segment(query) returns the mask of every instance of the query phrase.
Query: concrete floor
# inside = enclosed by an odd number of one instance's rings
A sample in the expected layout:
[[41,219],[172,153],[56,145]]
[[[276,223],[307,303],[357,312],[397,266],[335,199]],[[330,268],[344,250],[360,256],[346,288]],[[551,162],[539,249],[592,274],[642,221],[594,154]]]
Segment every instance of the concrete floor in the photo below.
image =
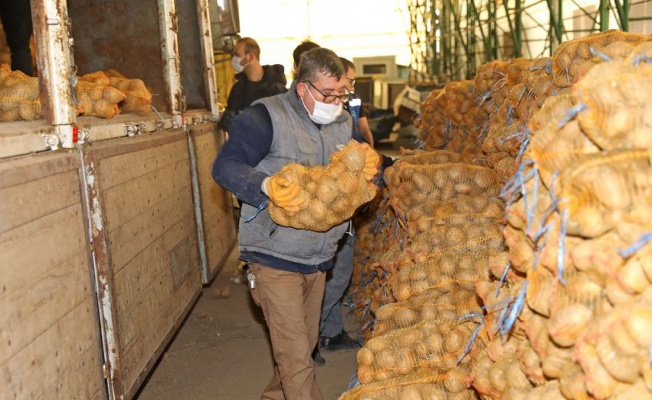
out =
[[[237,267],[237,260],[232,260],[210,285],[206,287],[185,322],[137,395],[137,400],[226,400],[257,399],[272,376],[272,359],[269,341],[261,310],[252,302],[246,284],[231,282]],[[316,368],[317,379],[325,399],[337,399],[347,388],[357,368],[356,350],[322,353],[327,364]],[[354,316],[347,318],[346,328],[354,337],[358,326]]]

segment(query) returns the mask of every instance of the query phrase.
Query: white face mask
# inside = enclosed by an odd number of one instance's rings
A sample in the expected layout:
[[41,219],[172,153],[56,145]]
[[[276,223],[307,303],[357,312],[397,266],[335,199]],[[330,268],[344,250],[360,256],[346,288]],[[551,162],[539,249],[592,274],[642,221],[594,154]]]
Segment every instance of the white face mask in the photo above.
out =
[[239,73],[243,71],[246,65],[241,65],[242,58],[235,56],[233,56],[231,62],[233,69],[237,72],[235,73]]
[[308,93],[314,102],[314,109],[312,115],[308,110],[302,100],[304,107],[308,112],[310,119],[314,122],[318,124],[322,124],[326,125],[334,122],[337,117],[343,112],[342,103],[336,104],[332,103],[330,104],[316,101],[314,97],[310,92],[309,88],[305,87]]

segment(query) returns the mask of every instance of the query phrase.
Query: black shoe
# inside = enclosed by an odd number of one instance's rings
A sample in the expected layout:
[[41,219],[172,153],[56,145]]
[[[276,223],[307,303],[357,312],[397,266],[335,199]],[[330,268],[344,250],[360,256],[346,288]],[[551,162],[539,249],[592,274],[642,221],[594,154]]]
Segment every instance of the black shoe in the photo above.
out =
[[315,349],[312,354],[312,359],[315,366],[323,366],[326,362],[326,361],[320,354],[318,346],[316,346]]
[[350,337],[347,332],[344,330],[337,335],[332,337],[326,337],[322,336],[319,341],[320,349],[324,351],[334,351],[356,349],[360,348],[360,344],[358,340]]

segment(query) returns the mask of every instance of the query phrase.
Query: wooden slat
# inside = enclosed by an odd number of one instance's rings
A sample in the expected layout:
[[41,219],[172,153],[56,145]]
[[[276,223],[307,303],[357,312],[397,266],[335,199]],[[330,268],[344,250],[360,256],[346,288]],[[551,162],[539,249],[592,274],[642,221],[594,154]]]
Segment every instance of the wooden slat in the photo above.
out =
[[78,156],[73,152],[58,152],[56,153],[44,153],[13,158],[0,161],[0,189],[2,189],[17,185],[21,185],[26,182],[51,176],[66,171],[77,170],[79,163]]
[[122,185],[104,191],[105,198],[106,216],[110,232],[123,225],[128,221],[181,190],[186,190],[190,192],[190,183],[189,168],[187,160],[183,160],[133,180],[127,182]]
[[47,215],[34,222],[26,224],[0,234],[0,260],[2,279],[0,297],[15,292],[24,287],[31,284],[35,279],[49,273],[54,266],[59,265],[72,257],[85,247],[85,234],[82,219],[81,204],[76,204]]
[[2,122],[0,129],[0,157],[5,158],[13,157],[37,152],[47,150],[43,134],[54,134],[54,127],[42,120],[26,121]]
[[118,138],[110,140],[105,140],[97,142],[91,142],[87,147],[86,152],[92,152],[94,157],[99,160],[113,157],[124,154],[137,152],[156,147],[165,145],[169,143],[186,140],[186,133],[179,129],[175,130],[165,131],[154,133],[143,134],[133,137]]
[[219,269],[223,263],[224,258],[228,255],[236,241],[236,229],[233,212],[232,196],[213,180],[211,172],[213,163],[219,149],[223,142],[223,133],[218,134],[210,130],[211,126],[204,125],[202,130],[190,130],[195,134],[194,141],[197,157],[198,178],[200,187],[200,194],[202,205],[202,213],[205,243],[209,276],[213,276]]
[[[201,287],[198,263],[194,263],[197,267],[197,274],[190,275],[172,295],[168,303],[170,307],[163,308],[160,313],[140,334],[123,356],[123,368],[125,387],[133,387],[137,385],[151,368],[153,363],[160,354],[168,340],[174,333],[194,302],[198,297]],[[162,332],[170,332],[166,337],[162,337]],[[154,354],[153,358],[147,359],[150,354]]]
[[[178,244],[184,241],[196,246],[194,239],[194,219],[192,213],[188,213],[183,220],[178,223],[130,262],[115,276],[115,292],[120,294],[116,300],[117,317],[119,322],[120,330],[118,335],[123,348],[128,349],[131,343],[159,312],[160,308],[165,307],[175,287],[175,278],[170,259],[170,253]],[[187,265],[184,272],[189,274],[199,269],[195,264]],[[196,248],[188,248],[192,257],[187,261],[196,260]]]
[[23,184],[0,189],[0,232],[6,231],[68,206],[80,202],[80,190],[79,175],[77,171],[69,171],[35,180],[28,181]]
[[112,231],[109,235],[109,239],[112,255],[113,272],[117,273],[130,261],[176,224],[184,214],[192,211],[192,199],[189,191],[185,190],[176,193],[159,203]]
[[7,360],[30,344],[34,339],[53,326],[69,311],[83,302],[88,301],[91,297],[88,263],[86,252],[81,252],[58,266],[51,268],[48,273],[34,278],[30,284],[0,297],[0,341],[8,345],[0,347],[0,360]]
[[135,152],[127,153],[107,158],[101,160],[101,169],[104,173],[101,174],[101,187],[105,190],[160,169],[166,166],[171,165],[188,158],[187,147],[187,141],[180,140],[159,146]]
[[[118,299],[117,313],[120,321],[131,322],[120,324],[120,334],[123,381],[126,389],[135,383],[143,371],[149,367],[151,359],[161,347],[165,345],[168,334],[172,334],[189,303],[201,289],[199,268],[196,243],[194,237],[194,215],[190,212],[185,218],[143,253],[143,258],[138,257],[127,266],[115,278],[115,288],[122,294]],[[134,286],[133,276],[128,273],[136,274],[138,280]],[[130,301],[129,294],[135,295]],[[141,266],[150,266],[146,270]]]
[[[78,397],[75,393],[96,393],[103,384],[101,377],[97,327],[92,309],[86,304],[82,303],[68,313],[53,326],[33,341],[30,345],[9,360],[1,363],[3,395],[7,394],[9,398],[25,399],[30,398],[60,398],[64,399],[81,398],[90,398],[83,395]],[[59,393],[47,391],[51,387],[59,388]]]

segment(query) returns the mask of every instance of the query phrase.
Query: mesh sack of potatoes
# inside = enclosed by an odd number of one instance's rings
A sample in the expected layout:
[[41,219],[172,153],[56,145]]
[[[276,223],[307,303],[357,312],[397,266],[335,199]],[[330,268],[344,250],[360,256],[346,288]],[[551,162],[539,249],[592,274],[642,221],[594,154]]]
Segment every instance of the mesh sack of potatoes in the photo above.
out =
[[471,400],[478,399],[474,392],[467,388],[466,381],[469,375],[468,369],[465,365],[448,370],[435,368],[424,368],[407,375],[376,382],[359,385],[341,395],[338,400],[417,400],[424,399]]
[[[574,164],[572,168],[560,174],[554,187],[555,198],[563,200],[561,205],[564,215],[562,223],[566,226],[568,234],[586,237],[595,237],[601,235],[625,221],[635,223],[645,223],[652,215],[652,168],[650,164],[648,151],[634,151],[616,152],[593,155],[589,154]],[[642,221],[637,220],[642,216],[647,217]]]
[[487,220],[502,221],[505,215],[505,211],[504,202],[500,199],[483,193],[476,196],[461,195],[444,202],[437,200],[428,201],[409,210],[407,219],[408,235],[415,238],[420,232],[430,231],[433,226],[437,225],[448,224],[452,225],[462,223],[466,221],[474,221]]
[[[573,91],[584,108],[578,115],[579,124],[585,134],[603,150],[624,149],[648,149],[652,144],[652,104],[649,100],[649,94],[652,90],[652,65],[646,62],[642,63],[634,63],[640,53],[648,53],[639,51],[626,60],[602,63],[594,68],[573,87]],[[652,48],[652,44],[645,44],[644,48],[648,49]]]
[[410,327],[422,321],[445,320],[454,320],[470,313],[477,313],[482,314],[481,306],[474,290],[458,288],[445,294],[438,289],[426,291],[413,296],[407,300],[383,305],[375,311],[375,321],[373,331],[374,336],[382,335],[392,330]]
[[113,87],[109,85],[109,78],[102,71],[98,71],[86,75],[80,76],[75,87],[77,104],[77,115],[94,116],[102,118],[110,118],[121,113],[118,104],[125,99],[125,94]]
[[586,72],[586,66],[582,67],[585,62],[595,57],[596,53],[603,53],[606,47],[616,42],[624,42],[634,46],[652,39],[649,35],[631,33],[613,30],[593,34],[585,37],[564,42],[556,49],[553,55],[552,75],[556,85],[560,87],[565,87],[574,85],[582,76],[582,72]]
[[472,348],[474,333],[480,324],[473,321],[439,320],[437,321],[424,321],[410,327],[391,331],[384,335],[371,338],[365,344],[357,353],[358,369],[358,380],[362,383],[380,381],[409,374],[420,368],[431,367],[450,369],[461,363],[468,364],[471,357],[465,356]]
[[370,201],[375,197],[378,187],[367,181],[363,172],[366,160],[365,145],[351,140],[344,148],[332,154],[329,165],[307,167],[297,164],[288,164],[274,175],[292,181],[299,182],[300,191],[297,195],[305,201],[299,206],[299,212],[290,212],[275,205],[272,201],[268,202],[269,212],[273,221],[279,225],[316,231],[325,231],[350,218],[359,206]]
[[479,66],[473,81],[476,89],[476,93],[478,97],[477,101],[483,109],[491,109],[494,107],[489,100],[493,94],[500,85],[501,80],[503,80],[510,62],[495,60]]
[[[444,91],[444,95],[447,99],[445,113],[452,123],[458,125],[469,128],[474,127],[481,123],[486,118],[486,113],[478,112],[478,108],[473,104],[476,97],[475,83],[470,80],[464,80],[462,81],[453,81],[446,84]],[[477,135],[474,130],[469,130],[471,135]]]
[[483,249],[493,249],[504,250],[504,241],[501,224],[497,223],[492,220],[480,220],[478,221],[467,221],[463,223],[452,225],[434,225],[430,231],[420,233],[412,239],[409,244],[404,250],[408,257],[417,262],[433,257],[437,254],[448,251],[479,251]]
[[401,175],[401,167],[413,165],[424,166],[436,165],[440,164],[459,163],[464,161],[459,153],[443,150],[428,151],[418,150],[414,150],[403,155],[401,158],[397,159],[393,165],[384,171],[384,180],[386,181],[390,197],[395,197],[397,188],[400,186],[402,180]]
[[[534,386],[521,369],[519,360],[516,353],[512,352],[494,361],[489,356],[487,352],[483,351],[478,357],[478,361],[474,364],[471,376],[472,385],[477,391],[483,399],[530,399],[527,396],[532,390]],[[551,397],[556,398],[562,399],[559,397]]]
[[[649,384],[652,371],[652,364],[649,359],[650,345],[652,341],[652,287],[648,287],[645,291],[631,300],[617,305],[591,322],[589,327],[575,346],[574,358],[581,366],[580,381],[584,383],[585,396],[596,398],[626,398],[624,393],[631,394],[638,393],[641,397],[630,398],[652,398],[652,389]],[[645,386],[647,390],[640,390]]]
[[41,105],[39,95],[38,77],[30,77],[20,71],[12,71],[7,63],[0,65],[0,121],[6,122],[20,120],[33,120],[41,117]]
[[441,287],[448,287],[453,288],[460,287],[472,291],[478,281],[489,279],[489,265],[492,259],[502,252],[496,249],[487,249],[472,252],[458,251],[445,251],[428,255],[426,259],[409,265],[402,266],[394,280],[389,283],[396,300],[402,301],[422,292]]
[[126,96],[124,100],[120,105],[121,111],[124,113],[136,113],[141,115],[148,114],[151,110],[151,106],[152,96],[142,80],[138,79],[131,79],[126,77],[114,70],[108,70],[104,73],[109,77],[110,85],[116,88],[125,94]]
[[496,196],[500,193],[499,179],[495,172],[489,168],[461,163],[422,165],[400,164],[388,168],[389,173],[398,175],[398,179],[393,175],[392,181],[396,186],[390,186],[390,203],[397,212],[403,213],[429,200],[436,200],[445,201],[460,195],[469,195],[473,196],[483,193]]

